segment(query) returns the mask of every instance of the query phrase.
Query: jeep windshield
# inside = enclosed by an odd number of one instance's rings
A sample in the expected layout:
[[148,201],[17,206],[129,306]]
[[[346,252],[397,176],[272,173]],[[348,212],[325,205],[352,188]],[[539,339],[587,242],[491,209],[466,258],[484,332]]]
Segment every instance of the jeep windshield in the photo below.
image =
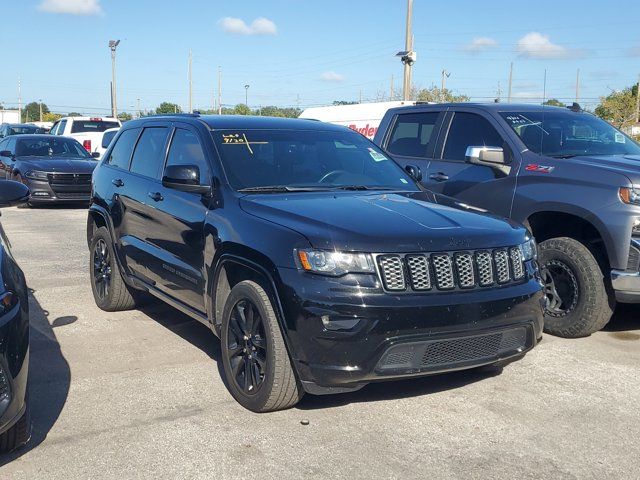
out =
[[234,189],[245,192],[266,193],[337,190],[419,190],[416,184],[407,173],[377,147],[360,134],[353,132],[306,130],[224,130],[211,133],[218,148],[228,181]]
[[569,158],[573,156],[591,155],[596,156],[619,155],[640,155],[640,146],[633,140],[606,122],[586,112],[580,113],[549,108],[548,110],[542,110],[527,112],[500,112],[500,114],[531,151],[547,156],[561,158]]

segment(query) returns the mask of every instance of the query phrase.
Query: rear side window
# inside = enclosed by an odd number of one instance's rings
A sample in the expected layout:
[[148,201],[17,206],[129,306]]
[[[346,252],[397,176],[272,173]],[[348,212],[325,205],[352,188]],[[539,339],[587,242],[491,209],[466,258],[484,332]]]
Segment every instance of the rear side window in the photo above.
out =
[[113,166],[124,169],[128,169],[133,149],[140,132],[140,128],[135,128],[129,130],[123,131],[117,140],[112,150],[107,163]]
[[130,170],[135,173],[152,178],[158,178],[161,166],[164,161],[164,157],[166,142],[169,130],[167,127],[150,127],[144,129],[136,147],[132,158]]
[[117,122],[97,120],[74,120],[73,125],[72,123],[71,133],[99,132],[103,132],[108,129],[121,127]]
[[444,159],[451,160],[464,161],[467,148],[471,146],[482,146],[503,147],[504,141],[488,120],[481,116],[476,114],[464,112],[456,112],[452,121],[447,138],[443,156]]
[[435,126],[438,120],[439,112],[426,112],[424,113],[415,113],[398,115],[387,147],[387,151],[392,154],[404,156],[419,157],[425,157],[429,143],[435,141]]
[[118,132],[119,131],[114,131],[116,130],[104,133],[101,144],[102,148],[108,148],[108,147],[110,143]]
[[169,151],[166,166],[179,165],[197,165],[200,171],[200,185],[209,185],[210,179],[209,166],[203,150],[197,136],[190,131],[178,128],[175,132]]

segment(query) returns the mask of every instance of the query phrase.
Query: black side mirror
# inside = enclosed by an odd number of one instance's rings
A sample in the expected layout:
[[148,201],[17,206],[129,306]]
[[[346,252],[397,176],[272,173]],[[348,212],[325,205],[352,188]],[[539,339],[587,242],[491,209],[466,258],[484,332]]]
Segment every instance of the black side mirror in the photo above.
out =
[[12,152],[7,150],[2,150],[4,151],[0,151],[0,156],[9,158],[13,158],[13,156]]
[[100,152],[92,152],[91,155],[92,157],[97,159],[98,157],[99,159],[101,155]]
[[162,180],[162,184],[167,188],[188,192],[202,194],[206,194],[211,192],[211,187],[207,185],[201,185],[199,167],[195,165],[172,165],[166,167]]
[[19,182],[8,180],[0,180],[0,207],[8,207],[23,204],[29,201],[30,194],[29,187]]
[[405,170],[415,181],[419,182],[421,181],[423,177],[420,168],[414,165],[405,165]]

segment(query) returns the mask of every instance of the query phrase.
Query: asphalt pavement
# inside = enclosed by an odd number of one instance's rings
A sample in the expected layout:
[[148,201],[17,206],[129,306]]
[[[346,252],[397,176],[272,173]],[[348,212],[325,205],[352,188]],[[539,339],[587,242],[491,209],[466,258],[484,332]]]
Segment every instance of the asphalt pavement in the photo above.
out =
[[635,479],[640,478],[640,307],[619,307],[610,326],[586,339],[566,340],[545,335],[543,342],[523,360],[498,371],[464,372],[414,380],[370,385],[356,393],[320,397],[306,396],[296,408],[271,414],[253,414],[235,403],[221,379],[220,342],[206,327],[165,305],[154,303],[134,312],[106,313],[95,307],[88,278],[88,253],[85,236],[86,209],[80,208],[11,209],[3,210],[1,219],[32,290],[30,390],[34,432],[29,446],[0,460],[0,479],[213,479],[386,478],[534,479]]

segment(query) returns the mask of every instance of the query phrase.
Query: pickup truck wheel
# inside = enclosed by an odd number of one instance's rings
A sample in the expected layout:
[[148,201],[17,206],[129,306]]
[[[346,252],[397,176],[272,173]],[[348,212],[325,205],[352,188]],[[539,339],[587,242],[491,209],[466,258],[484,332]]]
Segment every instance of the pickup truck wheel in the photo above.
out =
[[253,281],[243,281],[234,286],[225,304],[222,322],[221,340],[223,363],[228,388],[233,396],[243,407],[258,413],[285,409],[293,406],[302,398],[303,392],[292,366],[271,301],[263,288]]
[[587,336],[603,328],[609,321],[613,312],[613,302],[607,293],[602,272],[596,259],[586,246],[574,239],[566,237],[559,237],[542,242],[539,246],[539,260],[545,287],[546,302],[545,313],[545,332],[561,337],[574,338]]
[[25,411],[20,419],[8,430],[0,435],[0,454],[8,453],[26,444],[29,440],[31,436],[31,418],[29,409],[28,398],[26,399],[27,405]]
[[130,310],[136,306],[137,292],[131,288],[124,282],[115,257],[109,232],[106,227],[100,227],[95,232],[90,243],[90,276],[93,295],[97,306],[104,311],[117,311]]

